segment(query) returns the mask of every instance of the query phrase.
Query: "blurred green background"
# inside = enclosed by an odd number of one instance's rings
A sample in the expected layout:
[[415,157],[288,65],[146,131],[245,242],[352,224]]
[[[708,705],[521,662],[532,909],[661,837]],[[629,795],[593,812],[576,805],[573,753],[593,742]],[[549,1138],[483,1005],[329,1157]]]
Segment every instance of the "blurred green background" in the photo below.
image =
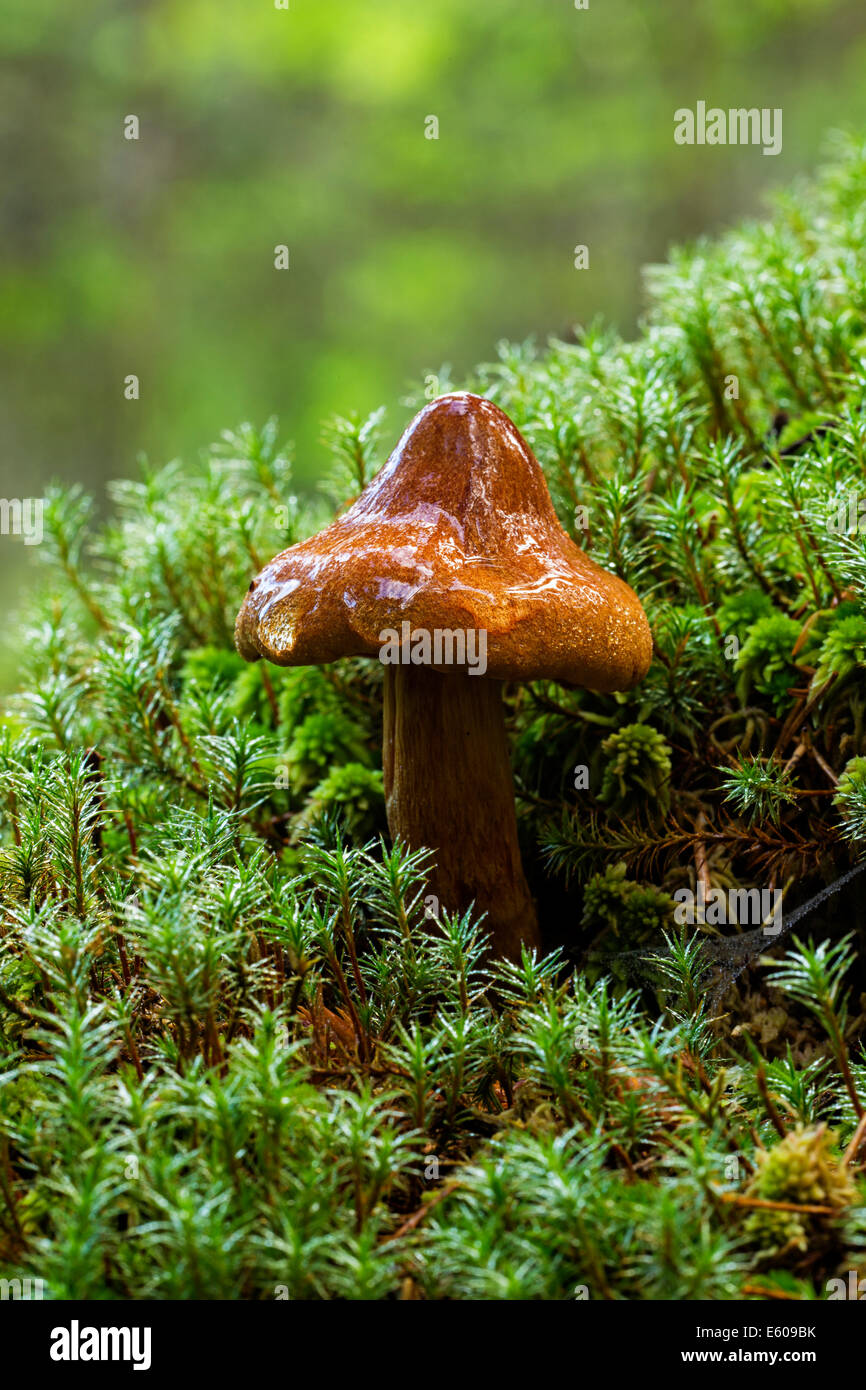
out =
[[[564,0],[295,0],[286,11],[260,0],[4,0],[0,21],[4,70],[0,106],[4,185],[0,223],[0,423],[3,439],[0,496],[35,496],[52,475],[100,490],[104,479],[131,472],[141,451],[155,462],[193,453],[227,426],[276,414],[296,446],[298,484],[311,487],[327,460],[319,435],[324,417],[387,404],[386,439],[393,440],[409,413],[400,398],[428,372],[450,362],[455,377],[493,353],[498,339],[565,333],[600,312],[628,333],[640,314],[640,266],[663,257],[668,246],[761,210],[763,191],[815,166],[828,127],[866,125],[866,11],[863,0],[597,0],[585,12]],[[673,142],[673,111],[702,99],[723,106],[783,107],[784,153],[769,159],[756,148],[681,148]],[[20,543],[0,539],[0,584],[6,612],[19,584]],[[290,247],[291,269],[274,270],[274,246]],[[572,266],[577,242],[590,247],[589,271]],[[123,378],[140,377],[141,399],[124,400]],[[140,117],[140,140],[122,138],[127,114]],[[425,139],[425,117],[439,118],[439,140]]]

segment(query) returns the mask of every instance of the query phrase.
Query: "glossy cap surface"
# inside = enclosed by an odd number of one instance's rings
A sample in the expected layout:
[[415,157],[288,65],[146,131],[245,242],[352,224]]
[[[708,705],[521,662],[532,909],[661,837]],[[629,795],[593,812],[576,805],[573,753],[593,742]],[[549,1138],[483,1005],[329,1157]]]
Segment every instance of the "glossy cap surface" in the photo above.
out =
[[346,656],[378,656],[385,631],[408,621],[413,629],[486,631],[488,677],[503,679],[546,678],[603,691],[626,689],[646,675],[653,649],[649,627],[638,597],[623,581],[600,568],[568,538],[558,522],[540,465],[513,423],[495,404],[471,393],[456,393],[436,399],[412,421],[384,468],[344,514],[315,536],[280,553],[253,582],[236,623],[237,650],[249,661],[262,657],[278,665],[323,664]]

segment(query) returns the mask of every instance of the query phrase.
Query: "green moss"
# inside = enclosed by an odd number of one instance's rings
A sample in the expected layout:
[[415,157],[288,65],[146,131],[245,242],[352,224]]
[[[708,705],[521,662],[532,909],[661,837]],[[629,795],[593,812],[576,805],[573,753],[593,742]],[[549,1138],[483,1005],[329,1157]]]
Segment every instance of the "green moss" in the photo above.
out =
[[624,726],[608,737],[602,746],[606,759],[599,800],[612,809],[620,812],[643,809],[652,817],[669,809],[671,765],[670,748],[663,736],[648,725],[636,723]]
[[[810,1129],[799,1127],[788,1134],[771,1149],[757,1151],[757,1170],[746,1191],[747,1198],[780,1204],[788,1209],[758,1208],[745,1220],[745,1232],[768,1253],[805,1251],[831,1239],[837,1219],[845,1210],[859,1200],[856,1186],[833,1146],[832,1137],[823,1126]],[[829,1208],[827,1213],[799,1211],[795,1208],[811,1206]]]

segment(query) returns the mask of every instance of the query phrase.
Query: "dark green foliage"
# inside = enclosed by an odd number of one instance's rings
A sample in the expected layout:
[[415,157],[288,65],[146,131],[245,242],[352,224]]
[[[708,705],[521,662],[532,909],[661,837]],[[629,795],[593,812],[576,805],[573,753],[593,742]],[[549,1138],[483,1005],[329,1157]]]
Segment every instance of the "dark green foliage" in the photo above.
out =
[[771,616],[760,618],[750,627],[735,667],[738,674],[737,693],[742,705],[748,704],[753,695],[766,701],[775,714],[789,706],[791,688],[795,684],[799,670],[792,657],[794,647],[800,635],[801,625],[787,616],[776,614]]
[[627,879],[624,864],[620,863],[589,879],[584,890],[583,926],[593,928],[608,927],[632,946],[647,938],[657,941],[664,926],[671,926],[674,904],[671,898],[652,886],[642,886]]
[[599,801],[607,807],[622,813],[630,809],[645,809],[648,815],[663,814],[669,810],[671,765],[670,750],[663,736],[646,724],[636,723],[624,726],[603,741],[602,750],[606,756],[604,774]]
[[[773,887],[793,906],[852,867],[866,836],[866,547],[862,533],[834,525],[841,501],[866,488],[866,380],[859,360],[864,331],[866,153],[849,142],[815,187],[779,204],[774,219],[678,254],[650,272],[646,332],[630,345],[597,326],[545,349],[510,345],[472,382],[499,401],[535,444],[564,526],[644,598],[657,645],[651,674],[631,693],[608,697],[542,683],[506,692],[522,837],[550,953],[508,965],[485,956],[483,922],[440,912],[425,890],[430,855],[384,840],[380,669],[372,661],[294,672],[242,663],[232,649],[233,620],[253,571],[331,514],[322,501],[299,503],[274,425],[227,434],[196,467],[174,464],[113,488],[111,521],[96,527],[87,497],[57,488],[46,509],[43,582],[21,633],[21,691],[5,712],[0,743],[0,1266],[45,1279],[52,1297],[732,1298],[766,1288],[820,1297],[827,1277],[864,1263],[862,918],[848,911],[850,939],[822,919],[770,970],[729,992],[724,1018],[708,1011],[707,924],[683,930],[672,915],[676,889]],[[380,413],[333,423],[331,500],[343,506],[378,467],[386,434]],[[797,1208],[818,1189],[833,1218],[816,1224]],[[759,1218],[768,1192],[792,1205],[783,1222]]]
[[866,757],[854,757],[847,763],[839,780],[837,795],[834,799],[834,804],[840,808],[845,835],[856,842],[866,839]]

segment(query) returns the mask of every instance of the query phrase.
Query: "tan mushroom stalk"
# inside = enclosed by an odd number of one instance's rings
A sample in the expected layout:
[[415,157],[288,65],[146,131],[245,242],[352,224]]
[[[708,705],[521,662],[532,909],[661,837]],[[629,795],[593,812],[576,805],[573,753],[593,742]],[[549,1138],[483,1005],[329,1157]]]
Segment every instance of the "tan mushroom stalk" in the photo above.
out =
[[645,675],[651,659],[651,634],[639,599],[623,581],[599,568],[566,536],[556,517],[540,466],[516,427],[492,401],[461,392],[436,399],[413,420],[385,467],[346,512],[319,534],[278,555],[252,583],[238,618],[235,637],[240,655],[284,665],[322,664],[350,656],[378,656],[385,664],[384,775],[389,830],[413,847],[428,846],[437,852],[430,888],[443,909],[462,911],[472,902],[484,913],[496,953],[515,957],[522,943],[538,945],[538,924],[519,854],[513,788],[501,699],[501,682],[545,678],[604,692],[627,689]]

